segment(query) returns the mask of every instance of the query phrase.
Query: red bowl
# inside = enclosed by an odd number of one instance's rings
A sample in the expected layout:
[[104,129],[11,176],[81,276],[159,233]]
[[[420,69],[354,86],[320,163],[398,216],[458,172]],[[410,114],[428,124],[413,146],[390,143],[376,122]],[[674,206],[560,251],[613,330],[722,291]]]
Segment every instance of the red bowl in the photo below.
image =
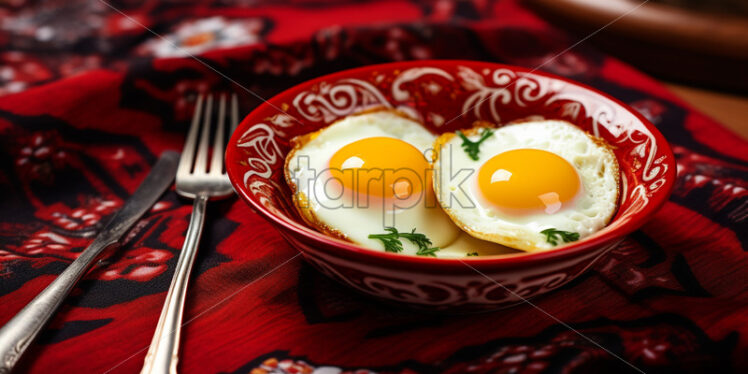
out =
[[[230,141],[226,156],[228,174],[235,189],[250,206],[275,226],[287,241],[302,252],[305,259],[323,273],[366,294],[416,307],[459,312],[493,309],[517,303],[560,287],[580,275],[600,257],[620,243],[625,236],[643,225],[668,198],[675,180],[675,160],[668,143],[650,122],[620,101],[587,86],[559,77],[518,67],[474,61],[414,61],[362,67],[321,77],[290,88],[256,108],[242,122]],[[283,168],[291,137],[319,129],[347,115],[375,106],[397,108],[421,119],[432,132],[439,133],[470,127],[477,118],[502,123],[531,117],[566,120],[612,144],[620,166],[622,182],[619,210],[609,225],[594,235],[557,249],[532,253],[452,259],[413,256],[374,251],[324,235],[306,225],[294,208],[290,190],[284,181]]]

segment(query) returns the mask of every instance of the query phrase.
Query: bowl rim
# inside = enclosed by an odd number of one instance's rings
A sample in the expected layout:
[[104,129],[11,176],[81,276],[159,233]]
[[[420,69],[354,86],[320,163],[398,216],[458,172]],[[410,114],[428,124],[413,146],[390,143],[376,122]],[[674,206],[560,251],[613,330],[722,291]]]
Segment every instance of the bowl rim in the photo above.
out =
[[[469,265],[498,267],[548,263],[560,259],[585,255],[604,245],[624,237],[639,228],[653,216],[669,198],[674,187],[676,175],[676,166],[671,147],[653,123],[628,105],[604,92],[583,83],[549,73],[523,67],[485,61],[448,59],[446,60],[420,60],[375,64],[339,71],[302,82],[282,91],[269,99],[264,101],[244,117],[230,138],[225,155],[226,168],[229,178],[237,193],[260,215],[271,222],[317,243],[325,252],[333,248],[336,256],[350,257],[394,265],[435,267],[441,269],[458,265],[463,268]],[[236,144],[248,127],[251,118],[269,107],[277,107],[278,98],[287,96],[292,92],[307,88],[324,81],[336,80],[351,74],[376,70],[427,65],[459,65],[472,65],[477,64],[509,69],[515,72],[532,74],[562,81],[593,92],[620,106],[640,120],[653,136],[658,147],[667,156],[663,163],[667,166],[662,193],[650,199],[648,204],[640,211],[631,216],[629,220],[612,230],[561,246],[549,250],[511,254],[457,258],[441,258],[375,251],[355,244],[331,237],[295,222],[291,223],[276,215],[250,196],[237,169],[238,151]]]

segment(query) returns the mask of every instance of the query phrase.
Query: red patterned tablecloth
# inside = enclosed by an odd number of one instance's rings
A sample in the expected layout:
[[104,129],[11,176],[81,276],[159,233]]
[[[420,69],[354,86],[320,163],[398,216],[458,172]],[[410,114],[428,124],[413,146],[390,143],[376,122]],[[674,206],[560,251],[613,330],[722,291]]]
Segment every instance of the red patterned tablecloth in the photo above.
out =
[[[626,102],[651,120],[671,143],[678,162],[678,181],[670,202],[653,219],[579,279],[534,303],[647,373],[748,371],[748,190],[748,145],[713,121],[688,107],[649,77],[582,44],[553,59],[555,55],[578,41],[540,20],[513,0],[344,2],[315,0],[251,1],[53,0],[10,0],[0,5],[0,204],[0,324],[8,320],[82,251],[105,221],[135,189],[162,150],[181,148],[196,91],[237,90],[245,114],[259,102],[186,54],[200,55],[210,66],[266,98],[308,78],[351,67],[390,61],[429,58],[475,59],[536,67],[589,84]],[[297,253],[241,201],[212,204],[189,295],[180,364],[181,372],[291,373],[324,372],[547,372],[551,373],[628,372],[632,368],[531,307],[524,305],[492,313],[464,316],[431,315],[381,305],[323,277],[297,258],[264,277],[260,277]],[[171,191],[145,217],[131,243],[85,277],[22,361],[19,372],[136,372],[140,367],[155,327],[192,208]],[[167,41],[144,29],[139,23],[166,37]]]

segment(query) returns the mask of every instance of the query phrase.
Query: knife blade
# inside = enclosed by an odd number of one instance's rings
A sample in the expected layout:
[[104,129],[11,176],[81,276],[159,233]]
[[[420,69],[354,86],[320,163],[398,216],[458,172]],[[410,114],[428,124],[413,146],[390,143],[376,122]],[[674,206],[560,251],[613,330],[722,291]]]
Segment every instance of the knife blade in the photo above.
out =
[[99,233],[92,243],[51,283],[0,329],[0,374],[10,373],[20,357],[43,328],[77,282],[101,253],[117,245],[124,234],[153,206],[172,183],[175,177],[179,156],[179,152],[165,151],[144,180],[134,193]]

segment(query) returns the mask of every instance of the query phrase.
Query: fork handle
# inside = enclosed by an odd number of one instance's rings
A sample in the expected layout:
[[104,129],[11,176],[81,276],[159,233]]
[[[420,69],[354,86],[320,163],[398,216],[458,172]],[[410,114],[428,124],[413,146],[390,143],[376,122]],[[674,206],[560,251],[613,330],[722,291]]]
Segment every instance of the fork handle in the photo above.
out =
[[177,368],[182,319],[187,287],[191,271],[197,251],[204,223],[206,206],[208,199],[207,194],[198,194],[195,198],[191,217],[184,244],[176,265],[175,273],[165,300],[161,315],[142,369],[140,374],[177,374]]

